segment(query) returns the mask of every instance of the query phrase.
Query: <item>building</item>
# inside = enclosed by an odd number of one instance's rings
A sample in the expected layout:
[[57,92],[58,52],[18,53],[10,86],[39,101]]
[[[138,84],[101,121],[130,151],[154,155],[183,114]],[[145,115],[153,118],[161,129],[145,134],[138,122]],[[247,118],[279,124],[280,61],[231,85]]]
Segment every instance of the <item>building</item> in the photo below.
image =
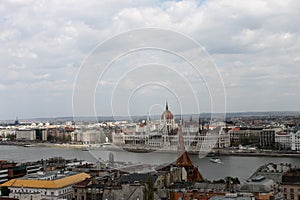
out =
[[39,129],[35,129],[36,139],[42,141],[47,141],[47,129],[43,129],[41,128]]
[[31,141],[36,140],[36,131],[32,129],[19,129],[17,130],[16,131],[16,139],[19,140],[29,140]]
[[271,148],[275,146],[275,130],[269,129],[263,129],[263,130],[259,132],[259,146],[264,148],[268,147],[270,148],[271,146]]
[[[112,133],[112,140],[114,144],[128,150],[135,151],[159,150],[176,151],[179,138],[178,134],[179,126],[178,124],[176,124],[172,113],[169,109],[168,104],[166,104],[166,110],[162,114],[161,119],[157,122],[150,122],[150,120],[145,121],[142,123],[138,124],[136,130],[142,130],[142,132],[136,132],[128,130],[116,131]],[[180,126],[182,130],[182,134],[186,148],[188,152],[204,152],[209,151],[213,148],[222,148],[230,146],[230,139],[228,133],[224,131],[222,127],[217,127],[212,130],[206,130],[204,135],[199,133],[199,128],[189,125],[191,126]],[[158,127],[158,129],[153,129],[153,127]]]
[[66,171],[65,172],[57,171],[47,173],[41,172],[34,174],[27,175],[21,178],[17,179],[13,179],[6,182],[1,185],[1,187],[5,186],[10,189],[10,197],[17,197],[21,193],[31,193],[33,194],[40,193],[43,199],[49,199],[53,200],[64,199],[71,200],[73,196],[73,185],[82,181],[90,177],[90,175],[83,173],[70,172]]
[[298,168],[292,168],[287,172],[283,174],[282,179],[282,189],[283,199],[286,200],[299,200],[300,198],[300,169]]
[[161,118],[161,124],[159,130],[160,131],[164,134],[173,134],[175,129],[177,128],[177,126],[174,119],[172,112],[170,111],[168,107],[168,103],[166,101],[166,108],[164,112],[162,113]]
[[297,133],[291,133],[290,137],[291,145],[291,150],[294,150],[299,151],[300,149],[300,131],[295,132]]
[[184,138],[183,138],[181,129],[179,129],[179,138],[177,150],[177,154],[176,167],[178,167],[182,168],[182,180],[189,182],[196,181],[204,181],[204,179],[202,175],[200,173],[197,167],[194,166],[185,148],[184,142]]
[[238,144],[247,145],[251,144],[255,145],[258,145],[260,140],[259,134],[261,130],[244,128],[231,128],[233,129],[229,130],[230,140],[231,145],[236,146],[240,145]]
[[15,198],[19,200],[40,200],[42,199],[42,195],[41,194],[36,192],[36,193],[23,192],[23,191],[18,193],[12,194],[12,192],[9,196],[9,197],[14,199]]
[[26,175],[26,166],[24,165],[17,165],[17,163],[5,161],[6,160],[0,160],[0,184],[5,182],[11,179],[17,178]]
[[83,128],[76,130],[75,133],[77,136],[77,141],[79,141],[86,145],[95,144],[97,144],[101,142],[101,133],[102,135],[101,129],[89,128]]
[[95,200],[102,199],[104,189],[104,185],[96,183],[95,180],[89,179],[87,179],[83,181],[78,183],[73,186],[73,192],[74,190],[73,199],[76,200]]
[[277,148],[286,150],[291,149],[291,137],[290,133],[284,132],[279,132],[275,134],[275,147],[277,147]]

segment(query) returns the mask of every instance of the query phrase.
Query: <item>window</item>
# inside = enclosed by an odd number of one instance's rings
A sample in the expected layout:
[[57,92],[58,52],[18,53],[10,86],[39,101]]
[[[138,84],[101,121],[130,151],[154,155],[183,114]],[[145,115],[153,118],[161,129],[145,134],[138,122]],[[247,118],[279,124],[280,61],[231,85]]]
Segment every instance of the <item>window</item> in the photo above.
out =
[[287,200],[287,194],[284,194],[284,200]]
[[290,193],[294,193],[294,188],[290,188]]

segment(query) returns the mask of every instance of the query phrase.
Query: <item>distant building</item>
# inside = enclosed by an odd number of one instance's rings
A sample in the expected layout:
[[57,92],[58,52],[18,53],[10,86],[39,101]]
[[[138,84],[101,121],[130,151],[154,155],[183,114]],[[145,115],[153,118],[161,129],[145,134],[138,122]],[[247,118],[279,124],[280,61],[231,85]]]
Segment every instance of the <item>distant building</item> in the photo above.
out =
[[[162,113],[161,118],[158,122],[152,122],[148,119],[143,121],[137,125],[136,131],[125,129],[125,127],[122,131],[116,131],[112,133],[112,142],[116,145],[120,146],[126,149],[134,151],[145,150],[163,150],[174,151],[176,150],[179,138],[178,133],[179,125],[175,123],[175,120],[172,113],[169,109],[168,104],[166,104],[166,110]],[[188,152],[195,152],[202,151],[204,152],[213,148],[224,148],[230,146],[230,138],[228,133],[221,128],[223,127],[217,126],[213,128],[207,128],[204,132],[203,130],[203,134],[199,132],[199,125],[192,122],[186,123],[181,126],[184,142]],[[157,129],[153,128],[157,126]]]
[[86,145],[92,144],[96,144],[101,142],[101,134],[103,134],[101,130],[102,129],[83,129],[83,128],[75,131],[75,132],[77,135],[77,141],[79,141]]
[[11,129],[4,128],[0,129],[0,136],[5,138],[9,135],[14,135],[16,131],[14,130],[16,129]]
[[290,133],[284,132],[279,132],[275,134],[275,147],[280,148],[278,149],[283,149],[287,150],[291,148],[291,137]]
[[19,129],[17,130],[16,131],[16,139],[19,140],[32,140],[30,141],[36,140],[36,133],[34,129]]
[[259,137],[260,141],[259,142],[259,146],[264,148],[269,147],[274,147],[275,145],[275,130],[269,129],[263,129],[263,130],[259,132]]
[[45,141],[47,141],[47,129],[35,129],[36,136],[36,140]]
[[261,131],[262,130],[252,129],[234,128],[230,129],[228,132],[230,136],[230,144],[234,146],[238,146],[240,144],[246,145],[249,144],[258,145],[260,140],[260,136],[259,135]]
[[27,175],[19,179],[13,179],[4,183],[0,186],[7,186],[10,190],[10,197],[17,197],[21,193],[31,193],[33,194],[40,193],[43,199],[56,200],[60,199],[64,199],[71,200],[73,196],[73,191],[72,186],[90,177],[91,176],[85,173],[65,172],[61,173],[57,171],[55,172],[43,173],[39,173]]
[[300,149],[300,131],[295,132],[297,133],[291,133],[290,137],[291,143],[291,150],[294,150],[299,151]]

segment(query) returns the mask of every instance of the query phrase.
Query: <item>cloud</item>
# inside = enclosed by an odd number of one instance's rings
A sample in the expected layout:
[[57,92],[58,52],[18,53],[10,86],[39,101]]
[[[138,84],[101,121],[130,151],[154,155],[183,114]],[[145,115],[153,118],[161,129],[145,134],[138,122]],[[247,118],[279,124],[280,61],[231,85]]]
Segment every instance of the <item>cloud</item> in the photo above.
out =
[[[300,110],[300,106],[295,99],[299,99],[300,95],[294,92],[299,89],[298,79],[300,80],[299,66],[300,42],[300,29],[297,23],[300,19],[300,6],[296,0],[276,1],[257,0],[245,2],[224,0],[202,1],[185,0],[181,1],[140,1],[134,0],[86,1],[80,0],[75,2],[70,0],[62,1],[33,1],[3,0],[0,5],[1,16],[0,21],[0,69],[1,73],[0,88],[9,100],[2,103],[0,109],[4,108],[13,103],[17,105],[18,99],[14,99],[15,93],[22,93],[30,109],[32,102],[42,108],[44,102],[35,102],[30,95],[35,94],[49,97],[49,91],[63,89],[68,96],[53,95],[51,104],[61,104],[61,115],[71,115],[72,85],[75,79],[77,71],[84,59],[95,46],[109,37],[131,29],[147,27],[161,27],[181,32],[193,38],[206,49],[218,67],[223,78],[227,94],[228,111],[257,110]],[[14,111],[9,110],[2,112],[0,118],[14,118],[20,106],[14,106]],[[42,113],[35,112],[35,117],[53,112],[45,108]],[[258,97],[265,100],[254,102],[248,99]],[[33,117],[30,112],[23,111],[24,117]],[[183,74],[189,75],[192,79],[193,74],[183,70]],[[109,85],[115,83],[107,80],[102,84]],[[28,88],[32,91],[26,94],[22,91]],[[62,97],[69,100],[62,101]]]

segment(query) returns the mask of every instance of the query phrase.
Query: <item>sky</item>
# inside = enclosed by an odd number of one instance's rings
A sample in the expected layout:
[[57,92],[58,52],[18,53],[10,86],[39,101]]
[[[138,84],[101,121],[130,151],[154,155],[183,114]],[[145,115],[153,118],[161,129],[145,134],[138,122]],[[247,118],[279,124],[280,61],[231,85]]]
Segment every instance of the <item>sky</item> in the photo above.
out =
[[[262,0],[244,1],[217,0],[203,1],[184,0],[180,1],[134,0],[76,0],[54,1],[14,0],[1,0],[0,8],[0,119],[50,117],[73,116],[76,109],[75,115],[140,115],[161,113],[167,99],[171,110],[175,113],[266,111],[300,111],[300,28],[298,24],[300,20],[300,4],[296,1],[285,0],[267,1]],[[121,50],[128,51],[125,47],[133,47],[133,44],[148,46],[161,44],[168,49],[178,50],[179,54],[204,62],[199,74],[193,72],[183,60],[171,53],[157,50],[142,50],[126,55],[110,66],[108,72],[102,76],[99,66]],[[202,52],[192,50],[193,44],[186,45],[188,40],[184,42],[183,35],[198,44]],[[84,91],[77,92],[79,87],[88,88],[94,92],[86,101]],[[149,30],[149,34],[142,31],[137,36],[135,30]],[[156,29],[166,30],[155,36]],[[156,28],[154,31],[146,28]],[[87,81],[94,80],[93,84]],[[86,67],[90,67],[87,72]]]

